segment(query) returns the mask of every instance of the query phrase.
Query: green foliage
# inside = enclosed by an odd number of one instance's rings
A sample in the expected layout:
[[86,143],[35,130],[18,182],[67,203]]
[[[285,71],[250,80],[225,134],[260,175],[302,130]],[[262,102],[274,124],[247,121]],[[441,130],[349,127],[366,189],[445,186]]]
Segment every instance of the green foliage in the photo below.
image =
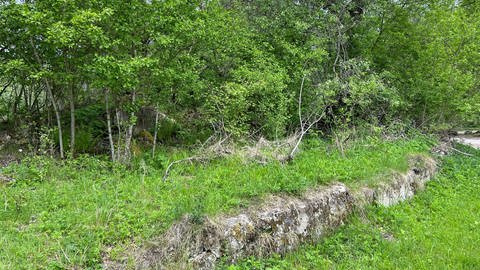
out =
[[[68,111],[93,107],[104,110],[108,98],[113,124],[125,129],[137,124],[136,113],[147,107],[154,107],[175,121],[175,132],[164,132],[162,140],[174,143],[196,143],[219,131],[241,138],[251,134],[275,139],[295,131],[299,128],[298,102],[302,88],[302,112],[305,116],[327,114],[315,127],[324,131],[352,128],[363,122],[385,125],[394,120],[401,120],[426,129],[459,125],[476,126],[480,120],[480,81],[479,18],[477,5],[466,1],[415,1],[406,3],[395,1],[290,1],[278,0],[244,1],[240,0],[196,1],[139,1],[132,3],[117,0],[88,3],[77,1],[44,0],[22,3],[8,1],[0,6],[0,83],[10,85],[1,95],[1,101],[9,104],[0,108],[8,119],[52,126],[50,107],[56,104],[64,120]],[[73,124],[80,113],[73,112],[61,125]],[[108,132],[93,130],[95,138],[106,141]],[[38,132],[31,132],[32,141],[38,141]],[[77,121],[76,129],[82,130],[86,125]],[[114,135],[121,136],[122,132],[113,128]],[[53,98],[44,94],[51,88]],[[123,119],[116,119],[117,110]]]
[[286,76],[285,71],[278,66],[268,60],[268,56],[258,55],[252,64],[242,66],[232,72],[233,82],[228,82],[211,98],[213,99],[211,107],[213,117],[213,121],[223,121],[227,132],[237,135],[245,135],[260,128],[264,134],[272,139],[275,135],[280,136],[284,134],[288,111],[287,109],[289,98],[285,92],[286,86]]
[[442,160],[442,169],[439,176],[427,185],[427,190],[419,194],[412,200],[389,208],[371,207],[365,212],[351,218],[350,222],[333,235],[314,245],[308,245],[282,258],[278,256],[261,260],[253,258],[244,261],[235,266],[223,267],[231,270],[248,269],[396,269],[477,269],[480,265],[480,261],[477,255],[480,251],[477,243],[480,239],[478,228],[480,224],[477,213],[480,206],[480,198],[478,194],[480,175],[478,168],[479,151],[463,147],[462,151],[470,152],[476,157],[469,157],[459,154],[447,157]]
[[[95,151],[95,149],[98,145],[99,141],[99,137],[95,137],[94,138],[95,130],[87,127],[81,126],[79,126],[79,127],[75,134],[76,150],[79,153],[94,153],[99,151]],[[69,142],[70,137],[69,135],[68,140],[64,141]]]
[[322,95],[322,102],[321,107],[325,107],[330,109],[330,117],[333,126],[340,127],[359,125],[363,122],[367,122],[375,124],[390,124],[390,121],[402,106],[402,101],[395,88],[388,86],[388,78],[387,74],[378,75],[371,72],[368,62],[356,59],[352,59],[342,64],[344,70],[348,73],[347,77],[342,79],[337,77],[328,80],[319,87],[317,95]]
[[428,151],[431,143],[423,138],[409,140],[385,141],[372,138],[353,143],[343,158],[337,150],[331,148],[328,143],[312,138],[308,145],[293,163],[286,165],[275,163],[264,165],[246,161],[241,157],[236,156],[215,160],[208,164],[183,163],[175,165],[167,182],[162,181],[165,167],[172,161],[188,157],[191,153],[176,150],[171,152],[158,151],[154,158],[141,157],[129,168],[109,162],[100,157],[80,156],[74,160],[58,161],[44,157],[27,158],[24,162],[0,170],[2,174],[10,176],[16,180],[9,184],[0,184],[0,193],[4,199],[0,212],[0,261],[4,267],[37,268],[48,267],[73,268],[99,268],[101,263],[101,255],[108,247],[128,245],[133,242],[139,243],[161,233],[184,214],[192,213],[199,222],[205,215],[211,215],[247,205],[251,200],[270,193],[283,192],[295,193],[312,186],[337,181],[352,183],[369,180],[389,169],[405,170],[407,166],[406,157],[413,153]]
[[[360,53],[370,56],[378,71],[388,71],[391,76],[391,82],[398,90],[405,103],[403,107],[403,113],[424,127],[441,124],[454,125],[461,123],[477,123],[478,112],[474,109],[478,107],[478,71],[480,52],[478,47],[479,41],[479,25],[478,16],[461,7],[453,7],[454,3],[441,1],[426,2],[418,1],[402,6],[381,4],[382,8],[374,12],[381,12],[380,32],[373,35],[377,37],[370,42],[362,39],[361,43],[365,50]],[[368,21],[379,20],[378,13],[372,13]],[[368,35],[373,32],[363,33]]]

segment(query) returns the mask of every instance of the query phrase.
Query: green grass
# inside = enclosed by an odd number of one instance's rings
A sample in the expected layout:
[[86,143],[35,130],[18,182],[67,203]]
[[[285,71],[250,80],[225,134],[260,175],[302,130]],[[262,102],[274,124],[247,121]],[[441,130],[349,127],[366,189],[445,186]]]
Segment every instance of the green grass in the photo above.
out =
[[34,157],[24,160],[22,164],[3,169],[0,173],[9,174],[18,180],[11,184],[0,184],[0,268],[11,269],[67,268],[78,267],[83,269],[100,267],[102,253],[111,247],[110,256],[114,257],[129,245],[159,235],[177,219],[186,213],[191,213],[200,219],[203,215],[229,211],[246,205],[254,199],[268,193],[283,192],[298,192],[310,186],[337,181],[355,183],[368,180],[391,169],[402,170],[407,169],[407,156],[413,153],[427,152],[432,142],[426,138],[392,141],[371,139],[355,142],[346,152],[344,157],[325,142],[310,140],[296,160],[287,166],[277,163],[265,165],[245,161],[235,156],[214,161],[206,165],[184,164],[175,167],[168,181],[162,183],[163,169],[170,159],[178,159],[187,153],[165,153],[154,160],[147,160],[130,169],[112,164],[104,159],[84,156],[77,159],[61,162],[45,158]]
[[480,269],[480,151],[463,148],[467,152],[475,153],[476,159],[459,154],[444,158],[440,175],[428,184],[427,190],[411,200],[390,208],[378,207],[371,207],[364,214],[359,213],[336,233],[315,245],[306,246],[282,258],[277,257],[261,260],[252,258],[243,262],[236,266],[230,266],[228,270],[253,269],[393,269]]

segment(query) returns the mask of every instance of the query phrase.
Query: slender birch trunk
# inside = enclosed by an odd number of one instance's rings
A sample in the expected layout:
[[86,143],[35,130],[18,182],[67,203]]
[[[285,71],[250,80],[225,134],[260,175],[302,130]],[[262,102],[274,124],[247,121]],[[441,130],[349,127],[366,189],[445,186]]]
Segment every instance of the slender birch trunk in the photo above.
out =
[[70,100],[70,151],[73,158],[75,155],[75,126],[76,128],[75,119],[75,99],[73,87],[73,83],[69,88]]
[[156,156],[155,155],[156,145],[158,131],[158,127],[159,113],[158,106],[157,104],[156,109],[155,124],[154,129],[155,127],[154,133],[153,144],[152,153],[152,157]]
[[[135,124],[133,121],[135,116],[135,114],[133,111],[130,116],[128,129],[127,129],[126,133],[125,142],[125,161],[129,161],[131,154],[131,144],[133,133],[133,128]],[[136,103],[135,102],[136,95],[135,90],[132,95],[132,104]]]
[[121,158],[121,148],[120,150],[121,144],[121,140],[122,132],[121,128],[120,113],[118,109],[119,108],[116,108],[116,112],[117,126],[118,131],[117,146],[117,160],[120,160]]
[[109,92],[110,91],[106,90],[105,95],[105,106],[107,118],[107,124],[108,134],[110,146],[111,158],[114,163],[115,161],[115,147],[113,141],[112,131],[111,124],[111,119],[109,105],[108,98]]

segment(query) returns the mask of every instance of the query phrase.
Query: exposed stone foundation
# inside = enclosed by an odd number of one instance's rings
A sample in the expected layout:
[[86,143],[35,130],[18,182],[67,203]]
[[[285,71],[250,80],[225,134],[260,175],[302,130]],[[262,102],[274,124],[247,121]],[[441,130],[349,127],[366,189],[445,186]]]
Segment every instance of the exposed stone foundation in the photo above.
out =
[[[135,252],[136,269],[214,269],[216,263],[221,259],[231,262],[253,255],[258,256],[264,256],[274,253],[284,253],[294,249],[304,242],[317,240],[343,223],[356,207],[360,208],[373,203],[389,206],[412,197],[418,190],[422,190],[426,182],[436,173],[436,165],[433,159],[423,156],[411,157],[410,168],[406,174],[395,173],[388,179],[374,187],[364,187],[354,192],[342,183],[336,183],[326,187],[320,187],[309,191],[298,197],[284,196],[271,196],[258,206],[247,209],[240,214],[229,216],[219,216],[207,219],[201,224],[195,224],[187,217],[172,226],[158,243]],[[116,264],[105,266],[117,269],[122,267]]]

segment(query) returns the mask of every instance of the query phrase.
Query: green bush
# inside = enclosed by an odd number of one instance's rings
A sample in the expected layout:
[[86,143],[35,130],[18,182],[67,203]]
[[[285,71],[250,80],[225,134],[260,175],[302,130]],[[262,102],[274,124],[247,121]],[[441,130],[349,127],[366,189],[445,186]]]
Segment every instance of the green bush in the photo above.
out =
[[233,81],[225,83],[211,99],[209,106],[212,113],[212,121],[221,122],[225,124],[226,131],[238,137],[245,136],[250,132],[254,133],[260,129],[262,134],[270,138],[284,136],[288,117],[288,106],[291,98],[286,90],[287,74],[278,64],[269,60],[270,55],[263,55],[257,51],[253,63],[242,66],[232,72]]

